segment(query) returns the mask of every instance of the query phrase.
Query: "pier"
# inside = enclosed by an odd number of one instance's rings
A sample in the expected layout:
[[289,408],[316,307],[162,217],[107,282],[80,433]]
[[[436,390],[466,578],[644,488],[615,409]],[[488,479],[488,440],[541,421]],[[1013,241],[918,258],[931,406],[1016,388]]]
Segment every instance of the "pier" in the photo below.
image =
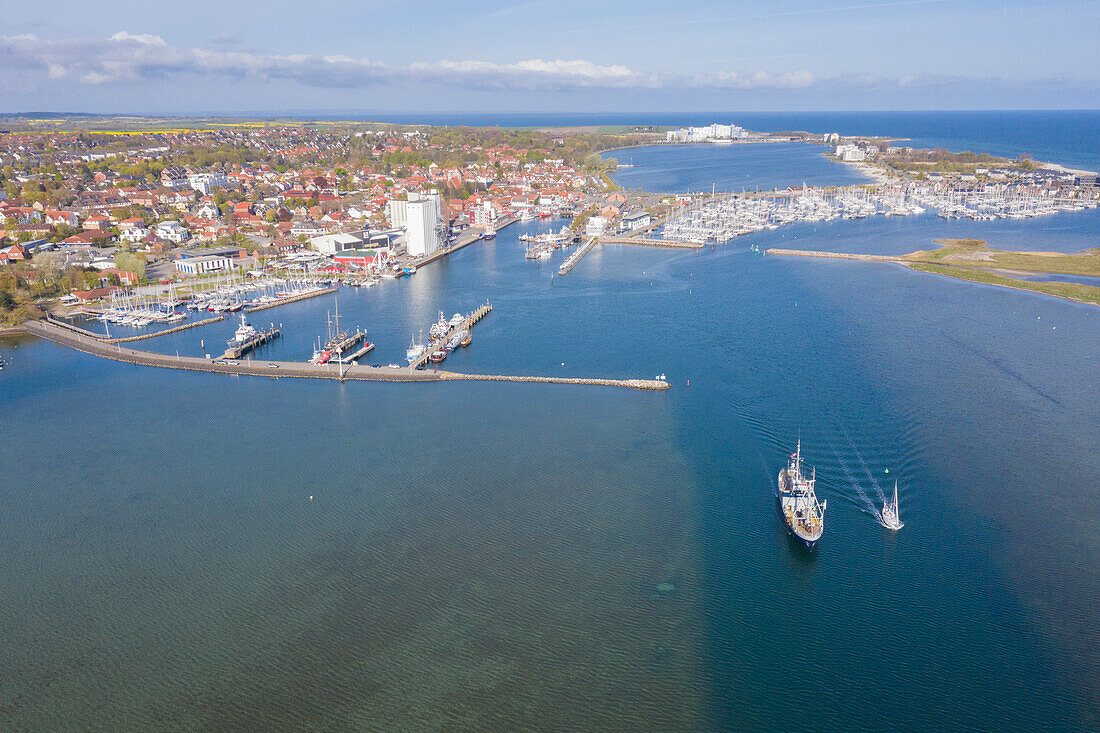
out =
[[[437,344],[444,344],[456,333],[463,330],[470,331],[473,326],[492,311],[492,305],[486,302],[457,326],[450,327],[446,333],[438,340]],[[415,361],[410,363],[410,369],[414,370],[428,362],[433,350],[427,347],[423,354]]]
[[277,338],[281,335],[281,329],[272,326],[269,330],[259,332],[245,341],[236,345],[229,346],[224,353],[222,359],[238,359],[244,354],[255,349],[264,344]]
[[610,386],[650,391],[670,390],[670,383],[660,380],[584,378],[462,374],[433,370],[418,370],[401,367],[370,367],[358,365],[349,366],[333,364],[315,365],[299,362],[244,363],[235,365],[214,362],[205,358],[174,356],[125,348],[120,345],[110,345],[44,321],[28,321],[23,326],[23,330],[31,334],[91,355],[136,365],[231,375],[276,378],[326,379],[342,381],[419,382],[466,381],[493,381]]
[[284,298],[278,300],[249,307],[245,309],[245,313],[252,313],[311,298],[339,291],[337,286],[323,289],[304,293]]
[[592,237],[591,239],[575,251],[560,265],[558,273],[561,276],[568,274],[594,247],[598,240],[598,237]]
[[651,238],[622,236],[620,237],[605,237],[601,239],[601,243],[606,244],[617,244],[666,248],[699,249],[703,247],[703,243],[693,241],[658,238]]

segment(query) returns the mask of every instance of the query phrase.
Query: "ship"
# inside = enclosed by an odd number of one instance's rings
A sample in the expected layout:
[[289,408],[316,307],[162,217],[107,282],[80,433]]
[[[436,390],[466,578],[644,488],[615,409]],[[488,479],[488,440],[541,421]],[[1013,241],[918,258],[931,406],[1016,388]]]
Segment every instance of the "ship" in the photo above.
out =
[[780,471],[778,477],[778,501],[780,512],[789,533],[810,551],[814,550],[823,533],[823,524],[826,502],[818,503],[814,489],[816,478],[816,469],[808,479],[803,473],[800,440],[796,452],[790,455],[788,466]]
[[884,502],[881,515],[881,523],[887,528],[896,531],[901,529],[904,525],[900,520],[898,505],[898,494],[897,481],[895,485],[893,500]]
[[247,322],[244,314],[241,314],[241,324],[236,330],[233,338],[226,343],[231,347],[243,345],[258,334],[257,330],[253,326]]

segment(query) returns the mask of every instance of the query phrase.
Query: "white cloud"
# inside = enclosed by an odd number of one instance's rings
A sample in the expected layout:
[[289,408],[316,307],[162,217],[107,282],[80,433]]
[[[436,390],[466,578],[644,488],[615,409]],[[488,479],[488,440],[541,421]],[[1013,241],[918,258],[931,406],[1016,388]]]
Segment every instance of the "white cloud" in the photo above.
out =
[[161,36],[121,31],[106,39],[43,40],[31,35],[0,37],[0,60],[7,69],[43,70],[50,80],[71,79],[94,85],[155,79],[183,74],[293,81],[307,86],[352,88],[393,81],[434,82],[474,88],[513,90],[536,89],[556,90],[590,88],[649,89],[695,87],[736,88],[800,88],[816,81],[808,71],[776,75],[761,72],[750,74],[723,72],[690,77],[640,72],[622,65],[603,65],[583,59],[529,59],[506,63],[472,60],[448,60],[397,65],[342,55],[271,55],[207,48],[181,48],[170,45]]
[[528,59],[507,63],[473,60],[447,60],[396,65],[347,55],[261,54],[216,47],[182,48],[171,45],[160,36],[119,31],[108,38],[44,40],[28,34],[0,38],[0,68],[29,76],[38,71],[46,84],[68,80],[94,86],[160,80],[183,76],[293,82],[307,87],[357,89],[386,83],[437,84],[459,88],[513,91],[551,91],[593,89],[649,90],[802,90],[806,89],[863,90],[934,86],[948,82],[943,78],[913,75],[890,80],[872,74],[822,78],[806,70],[784,72],[719,70],[695,74],[683,74],[642,72],[619,64],[604,65],[581,59]]

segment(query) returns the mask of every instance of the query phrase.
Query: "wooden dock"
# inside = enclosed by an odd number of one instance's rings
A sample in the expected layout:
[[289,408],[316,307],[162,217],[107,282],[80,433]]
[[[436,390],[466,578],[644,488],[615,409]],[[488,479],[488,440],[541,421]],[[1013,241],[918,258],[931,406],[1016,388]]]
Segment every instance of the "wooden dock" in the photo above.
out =
[[235,365],[223,363],[217,364],[205,358],[173,356],[131,349],[118,345],[108,345],[97,339],[89,338],[44,321],[30,321],[23,324],[23,331],[91,355],[136,365],[241,376],[277,378],[326,379],[344,381],[418,382],[466,381],[494,381],[611,386],[650,391],[670,390],[670,383],[660,380],[584,378],[464,374],[435,370],[417,370],[400,367],[369,367],[361,365],[312,365],[301,362],[246,362]]

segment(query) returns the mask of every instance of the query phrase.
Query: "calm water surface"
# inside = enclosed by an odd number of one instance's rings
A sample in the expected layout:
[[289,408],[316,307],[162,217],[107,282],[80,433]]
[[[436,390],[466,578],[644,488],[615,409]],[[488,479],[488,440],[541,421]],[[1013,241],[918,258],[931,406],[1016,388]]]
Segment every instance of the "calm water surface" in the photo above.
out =
[[[1059,300],[922,275],[891,265],[762,257],[749,244],[886,252],[926,248],[937,236],[981,235],[995,246],[1076,251],[1097,231],[1094,215],[966,227],[932,217],[870,219],[765,232],[695,254],[602,246],[565,278],[554,277],[558,263],[525,261],[517,224],[403,280],[338,295],[341,318],[368,329],[379,364],[400,360],[414,330],[491,297],[495,311],[474,329],[474,343],[445,362],[453,371],[646,377],[665,372],[674,386],[666,393],[526,384],[347,384],[223,377],[126,366],[40,342],[0,343],[8,368],[0,376],[3,484],[0,488],[0,635],[5,639],[0,722],[7,729],[664,729],[1086,729],[1100,724],[1097,540],[1100,487],[1099,310]],[[774,477],[799,438],[828,505],[826,538],[812,557],[789,542],[774,511]],[[328,296],[256,314],[284,325],[287,335],[256,358],[306,358],[338,298]],[[146,342],[146,349],[193,354],[231,336],[227,322]],[[877,523],[873,510],[898,479],[904,530],[891,534]]]

